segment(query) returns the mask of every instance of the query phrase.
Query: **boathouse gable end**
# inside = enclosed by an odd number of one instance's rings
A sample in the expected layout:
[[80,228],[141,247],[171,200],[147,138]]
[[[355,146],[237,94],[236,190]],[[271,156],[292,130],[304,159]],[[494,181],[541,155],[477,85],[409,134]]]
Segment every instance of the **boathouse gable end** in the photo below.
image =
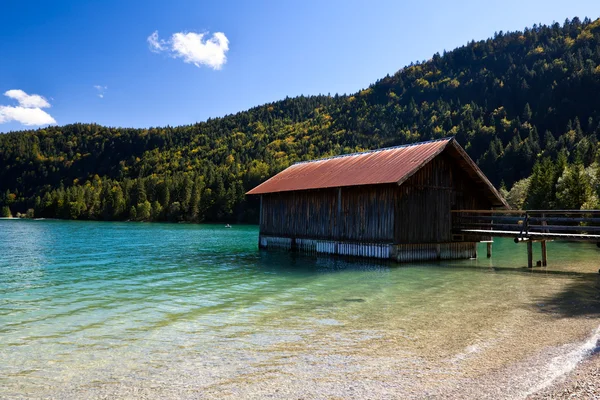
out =
[[259,246],[263,248],[279,248],[306,252],[340,254],[380,258],[389,258],[400,261],[461,258],[476,256],[476,239],[452,235],[452,210],[506,207],[506,203],[464,151],[452,138],[443,140],[379,150],[297,164],[285,170],[248,193],[261,195]]

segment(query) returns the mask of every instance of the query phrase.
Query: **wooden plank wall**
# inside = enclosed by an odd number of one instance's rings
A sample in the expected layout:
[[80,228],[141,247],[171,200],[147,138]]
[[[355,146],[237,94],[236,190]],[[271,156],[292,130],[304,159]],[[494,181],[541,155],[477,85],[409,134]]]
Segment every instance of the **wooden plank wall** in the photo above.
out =
[[[453,159],[442,153],[399,187],[395,184],[362,186],[339,188],[269,194],[263,195],[260,228],[262,234],[282,237],[381,243],[443,243],[452,241],[452,209],[490,209],[490,203],[481,188],[476,185]],[[342,194],[338,204],[338,193]]]
[[[452,172],[454,177],[455,194],[454,195],[454,203],[452,209],[456,210],[473,209],[491,209],[492,207],[490,200],[485,195],[483,191],[485,189],[481,186],[476,184],[459,165],[453,164]],[[481,240],[491,240],[492,238],[488,236],[476,235],[462,235],[462,240],[466,242],[477,242]],[[452,217],[456,218],[457,214],[453,214]]]
[[260,230],[264,234],[286,237],[313,238],[328,239],[333,238],[336,232],[337,196],[337,190],[331,189],[316,190],[295,192],[286,192],[263,195],[263,209]]
[[342,188],[342,228],[341,239],[345,240],[393,243],[394,237],[394,221],[395,217],[394,212],[398,194],[398,187],[395,185],[377,185]]
[[395,243],[440,243],[452,241],[452,209],[467,209],[471,207],[475,209],[490,208],[489,202],[463,170],[445,154],[441,154],[425,166],[399,187],[399,198],[396,210]]
[[396,243],[438,243],[451,241],[451,210],[453,199],[453,177],[450,167],[444,158],[437,157],[425,166],[399,187],[399,198],[396,211]]
[[[341,203],[338,205],[338,188],[263,195],[260,231],[264,234],[285,237],[310,238],[332,240],[348,240],[393,243],[394,211],[397,194],[397,185],[371,185],[347,188],[341,188]],[[338,206],[341,208],[338,219]]]

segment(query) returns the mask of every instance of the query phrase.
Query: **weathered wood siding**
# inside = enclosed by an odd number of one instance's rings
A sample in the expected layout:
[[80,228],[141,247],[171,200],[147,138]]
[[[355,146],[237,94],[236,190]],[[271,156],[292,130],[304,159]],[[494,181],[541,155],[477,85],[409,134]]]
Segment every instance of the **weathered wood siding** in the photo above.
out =
[[483,192],[450,156],[442,153],[426,165],[400,186],[394,184],[359,186],[266,194],[262,196],[260,230],[261,234],[282,238],[330,240],[361,243],[386,243],[409,244],[442,243],[453,242],[451,209],[490,209],[490,204]]
[[464,171],[445,154],[441,154],[425,166],[400,186],[396,212],[395,243],[440,243],[452,241],[452,209],[473,209],[490,208],[489,202]]
[[316,190],[295,192],[286,192],[263,195],[260,231],[265,234],[284,237],[313,238],[326,239],[333,238],[336,232],[337,196],[337,191],[333,189]]
[[279,193],[263,195],[260,228],[261,233],[281,237],[306,238],[333,240],[341,239],[345,240],[392,243],[394,238],[394,212],[397,195],[397,185],[374,185],[355,187]]
[[342,188],[342,233],[340,239],[344,240],[378,242],[386,242],[393,243],[394,237],[394,222],[395,214],[394,212],[398,194],[398,185],[378,185],[376,186],[360,186],[356,187]]

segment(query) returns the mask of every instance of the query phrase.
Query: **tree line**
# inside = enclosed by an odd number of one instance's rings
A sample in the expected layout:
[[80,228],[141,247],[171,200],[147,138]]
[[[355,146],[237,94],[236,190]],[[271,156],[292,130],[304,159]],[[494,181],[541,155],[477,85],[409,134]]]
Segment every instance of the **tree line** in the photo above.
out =
[[522,208],[543,210],[552,209],[600,209],[600,165],[597,160],[586,168],[580,159],[571,164],[567,162],[567,154],[561,153],[556,161],[546,157],[536,162],[531,176],[516,182],[509,192],[504,185],[500,190],[511,206],[518,209]]
[[254,222],[257,218],[257,200],[243,193],[295,162],[364,150],[453,136],[513,204],[533,208],[567,208],[598,207],[598,178],[600,119],[600,20],[574,18],[561,24],[538,25],[516,32],[498,32],[486,40],[474,41],[451,51],[433,55],[430,60],[414,63],[356,93],[348,95],[299,96],[259,106],[243,112],[187,126],[138,129],[108,127],[92,124],[76,124],[0,134],[0,212],[15,214],[32,210],[35,216],[79,219]]

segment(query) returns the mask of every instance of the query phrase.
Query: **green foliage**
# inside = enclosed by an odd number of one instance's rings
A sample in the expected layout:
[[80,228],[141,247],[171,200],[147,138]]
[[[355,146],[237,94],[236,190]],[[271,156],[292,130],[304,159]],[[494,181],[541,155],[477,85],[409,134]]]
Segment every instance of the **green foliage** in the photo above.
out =
[[530,178],[530,186],[527,195],[526,205],[530,209],[550,209],[554,207],[554,200],[556,191],[555,187],[562,170],[559,166],[548,157],[546,157],[534,164],[533,172]]
[[137,220],[137,211],[135,206],[131,206],[130,210],[129,215],[130,220],[134,221]]
[[516,182],[506,196],[506,200],[513,209],[522,209],[525,202],[527,198],[530,187],[530,179],[526,178]]
[[140,203],[137,204],[136,211],[136,219],[142,221],[147,221],[151,219],[151,212],[152,210],[151,205],[149,201],[145,200],[144,202]]
[[161,219],[161,215],[163,208],[161,204],[156,200],[152,203],[151,212],[151,220],[159,220]]
[[583,208],[582,206],[592,200],[593,193],[589,176],[585,173],[585,169],[580,162],[565,168],[562,175],[558,180],[556,187],[556,193],[557,207],[564,209],[578,209]]
[[[598,195],[598,187],[591,180],[575,180],[599,158],[600,100],[600,21],[574,19],[561,24],[533,26],[521,32],[498,33],[492,38],[468,44],[422,63],[412,64],[350,96],[301,96],[259,106],[239,113],[188,126],[139,129],[105,127],[94,124],[76,124],[0,135],[0,206],[22,213],[32,207],[39,217],[114,220],[223,221],[257,221],[258,200],[243,193],[295,162],[356,151],[454,136],[497,187],[503,182],[512,189],[506,194],[516,204],[545,208],[568,204],[588,207]],[[522,181],[532,175],[529,185]]]
[[10,208],[7,206],[3,206],[0,210],[0,217],[8,218],[12,218],[12,214]]

